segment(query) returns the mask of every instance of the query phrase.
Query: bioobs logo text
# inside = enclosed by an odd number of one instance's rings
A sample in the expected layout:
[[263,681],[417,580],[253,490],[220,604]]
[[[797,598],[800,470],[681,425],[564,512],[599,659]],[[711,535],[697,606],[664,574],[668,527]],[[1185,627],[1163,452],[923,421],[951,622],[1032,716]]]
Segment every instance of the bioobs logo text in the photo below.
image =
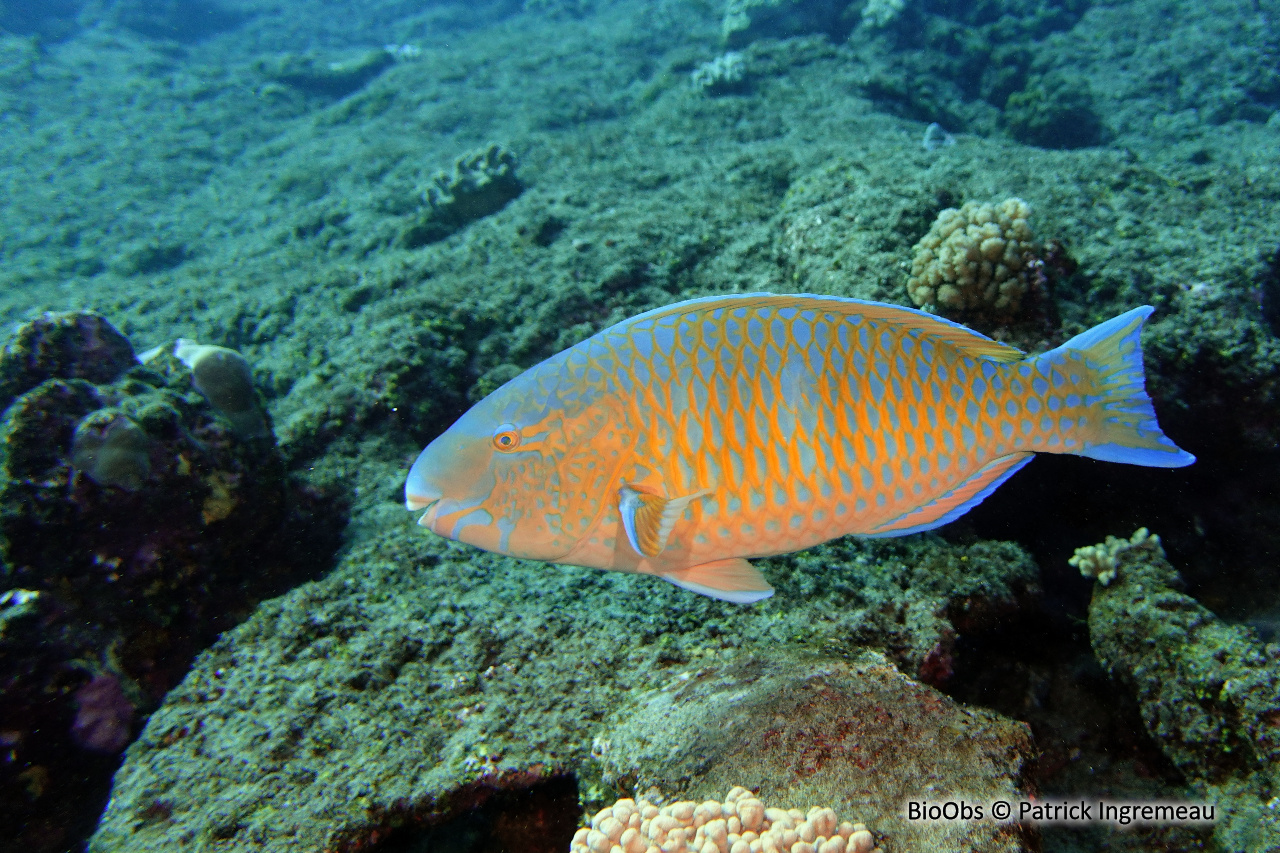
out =
[[1122,827],[1135,824],[1148,825],[1162,825],[1213,824],[1216,819],[1216,804],[1205,802],[1153,801],[1111,801],[1103,799],[1089,800],[1079,798],[1074,800],[996,800],[981,804],[963,799],[934,802],[923,800],[907,800],[903,808],[908,821],[919,822],[981,821],[988,818],[998,822],[1086,824],[1104,823]]
[[988,815],[988,806],[969,802],[962,799],[957,801],[935,802],[908,800],[905,805],[907,821],[934,821],[943,822],[984,820]]

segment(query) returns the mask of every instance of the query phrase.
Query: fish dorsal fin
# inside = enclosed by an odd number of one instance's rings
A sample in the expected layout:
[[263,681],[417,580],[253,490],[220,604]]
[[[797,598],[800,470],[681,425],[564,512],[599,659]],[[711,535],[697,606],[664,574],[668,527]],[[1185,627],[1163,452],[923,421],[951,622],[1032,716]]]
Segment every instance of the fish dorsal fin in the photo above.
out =
[[629,484],[619,489],[619,508],[625,532],[631,545],[636,552],[647,557],[655,557],[666,547],[667,541],[676,522],[691,502],[710,493],[708,488],[686,496],[669,499],[650,488],[635,484]]
[[735,557],[717,560],[662,574],[664,579],[678,586],[709,597],[740,604],[752,603],[773,595],[774,590],[757,568],[744,559]]
[[1030,452],[1018,452],[996,458],[951,490],[926,504],[876,527],[865,535],[869,538],[900,536],[936,528],[960,517],[981,502],[1031,459],[1034,454]]
[[861,316],[874,320],[898,324],[921,330],[932,339],[952,345],[966,355],[1002,363],[1010,363],[1023,359],[1026,354],[1017,348],[993,340],[967,327],[926,312],[901,306],[852,298],[805,294],[752,293],[698,298],[653,310],[623,322],[627,325],[641,319],[659,319],[675,315],[725,309],[768,307],[778,309],[790,308],[805,311],[828,312],[846,316]]

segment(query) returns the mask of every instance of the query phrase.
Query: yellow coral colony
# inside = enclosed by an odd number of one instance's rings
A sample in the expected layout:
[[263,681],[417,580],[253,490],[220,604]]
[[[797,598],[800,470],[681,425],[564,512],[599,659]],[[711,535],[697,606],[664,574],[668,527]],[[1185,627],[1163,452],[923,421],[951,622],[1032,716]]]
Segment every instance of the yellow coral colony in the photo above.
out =
[[643,799],[624,799],[596,814],[590,826],[579,829],[572,842],[570,853],[776,853],[880,853],[871,832],[859,823],[840,822],[833,809],[814,807],[807,811],[766,808],[754,794],[742,787],[734,787],[722,803],[711,799],[700,804],[685,800],[660,808]]
[[1025,273],[1027,255],[1035,250],[1034,236],[1027,221],[1032,209],[1019,198],[1010,198],[997,204],[969,202],[958,209],[949,208],[942,211],[927,234],[916,244],[907,286],[910,297],[916,306],[945,313],[977,313],[1005,317],[1016,314],[1027,289]]

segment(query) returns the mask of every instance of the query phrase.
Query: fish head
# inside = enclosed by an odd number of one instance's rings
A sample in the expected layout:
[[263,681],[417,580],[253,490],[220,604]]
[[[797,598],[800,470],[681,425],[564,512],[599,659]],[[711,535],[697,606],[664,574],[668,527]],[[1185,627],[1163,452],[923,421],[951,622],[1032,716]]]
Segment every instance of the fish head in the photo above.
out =
[[406,506],[413,511],[424,510],[418,524],[442,536],[502,554],[527,559],[555,561],[571,551],[583,533],[582,515],[589,510],[581,499],[581,486],[570,492],[561,483],[578,480],[577,474],[596,451],[591,438],[609,418],[579,390],[568,394],[563,383],[547,382],[548,370],[536,368],[508,382],[472,408],[421,452],[411,469],[406,482]]

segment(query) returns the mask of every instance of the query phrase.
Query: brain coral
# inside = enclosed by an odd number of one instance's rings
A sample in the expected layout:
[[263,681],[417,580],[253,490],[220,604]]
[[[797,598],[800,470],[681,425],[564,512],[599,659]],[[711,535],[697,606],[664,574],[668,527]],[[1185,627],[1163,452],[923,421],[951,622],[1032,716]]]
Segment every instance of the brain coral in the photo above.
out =
[[699,804],[687,800],[659,808],[645,800],[624,799],[596,814],[590,827],[581,828],[574,837],[569,853],[709,853],[760,853],[764,851],[794,853],[878,853],[872,833],[861,824],[841,823],[832,809],[815,807],[805,812],[764,807],[763,803],[747,789],[735,786],[722,803],[712,800]]
[[917,306],[954,313],[1008,317],[1017,313],[1028,287],[1027,265],[1036,252],[1033,235],[1027,221],[1031,211],[1027,203],[1017,198],[1010,198],[998,204],[967,202],[960,209],[949,208],[941,212],[927,234],[916,244],[907,286],[910,297]]

